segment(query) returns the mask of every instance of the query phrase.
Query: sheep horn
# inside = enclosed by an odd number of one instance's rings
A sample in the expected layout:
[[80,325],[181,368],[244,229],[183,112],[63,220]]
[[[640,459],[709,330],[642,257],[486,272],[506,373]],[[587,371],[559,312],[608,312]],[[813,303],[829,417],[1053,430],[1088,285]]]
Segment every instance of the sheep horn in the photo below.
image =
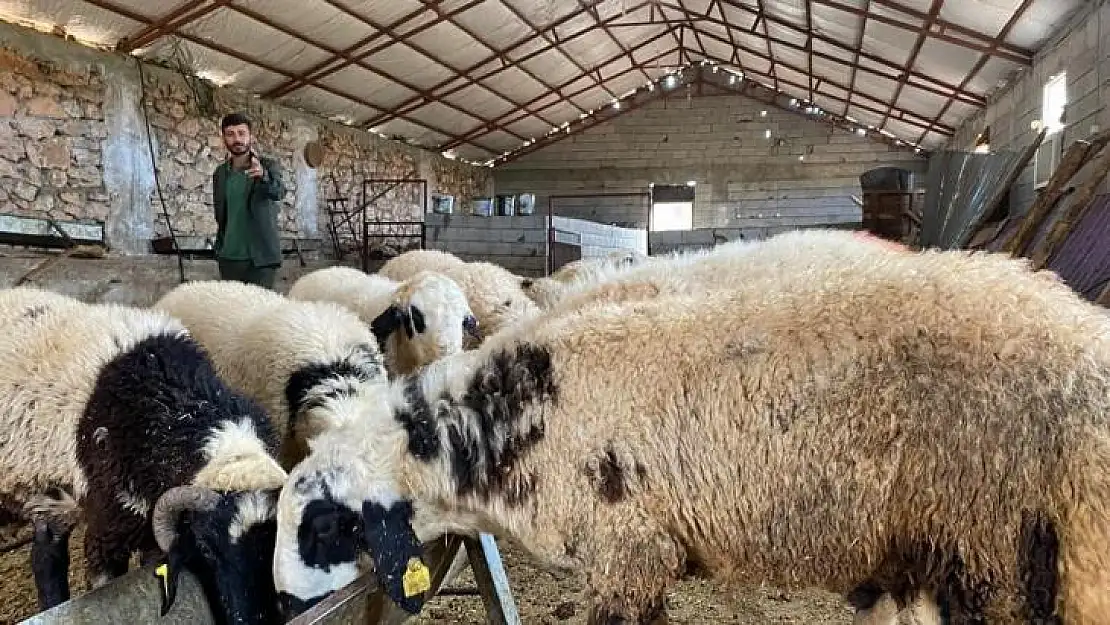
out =
[[171,488],[161,495],[156,502],[151,521],[153,533],[157,543],[163,552],[168,552],[176,538],[176,523],[181,513],[186,510],[193,510],[197,511],[213,509],[219,500],[219,495],[213,490],[205,487],[192,485],[185,485]]

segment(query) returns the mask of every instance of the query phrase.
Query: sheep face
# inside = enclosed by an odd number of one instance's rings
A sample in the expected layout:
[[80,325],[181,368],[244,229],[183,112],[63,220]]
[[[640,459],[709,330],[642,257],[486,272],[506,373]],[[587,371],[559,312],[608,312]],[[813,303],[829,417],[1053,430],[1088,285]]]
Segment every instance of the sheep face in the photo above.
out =
[[167,555],[163,566],[156,570],[162,582],[162,616],[166,615],[175,602],[180,572],[184,566],[199,579],[216,621],[222,625],[259,625],[276,622],[279,616],[277,595],[268,572],[271,568],[276,531],[275,509],[278,490],[229,492],[223,493],[197,486],[181,486],[169,490],[157,502],[151,523],[159,546]]
[[477,320],[471,309],[465,294],[456,282],[445,276],[429,272],[420,272],[397,290],[389,307],[371,323],[372,329],[380,344],[393,335],[405,343],[405,348],[414,364],[418,366],[432,362],[463,350],[467,346],[481,339]]
[[423,560],[423,547],[412,526],[413,510],[412,503],[397,496],[397,490],[384,482],[375,482],[368,487],[364,477],[372,468],[348,456],[343,460],[321,462],[321,456],[312,456],[294,470],[279,500],[277,541],[274,555],[273,576],[283,617],[288,620],[311,608],[329,595],[354,581],[359,575],[358,559],[361,552],[370,553],[379,584],[399,607],[415,615],[422,609],[429,570]]

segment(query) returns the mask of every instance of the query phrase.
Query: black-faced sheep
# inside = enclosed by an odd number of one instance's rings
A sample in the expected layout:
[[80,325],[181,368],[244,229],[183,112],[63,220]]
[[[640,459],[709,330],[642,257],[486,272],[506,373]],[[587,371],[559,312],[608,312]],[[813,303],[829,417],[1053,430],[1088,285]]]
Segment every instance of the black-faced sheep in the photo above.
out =
[[1070,625],[1102,624],[1110,608],[1110,317],[1046,273],[1029,273],[1027,262],[979,254],[929,252],[920,254],[848,254],[800,269],[785,262],[776,281],[688,295],[595,305],[536,319],[392,384],[387,404],[354,427],[322,436],[291,474],[279,498],[274,577],[284,607],[303,608],[352,580],[364,544],[378,577],[393,600],[409,611],[419,610],[420,543],[444,533],[488,532],[518,543],[542,565],[585,573],[592,623],[648,623],[664,615],[664,593],[684,573],[702,574],[736,586],[820,587],[847,595],[866,586],[897,596],[924,589],[941,598],[955,623],[1050,622],[1054,614]]
[[185,564],[202,578],[217,620],[224,623],[265,623],[272,619],[277,606],[272,584],[236,580],[236,570],[270,563],[275,529],[272,511],[241,525],[239,533],[253,537],[237,552],[226,552],[218,546],[228,541],[229,524],[206,509],[192,509],[190,518],[166,513],[168,503],[179,512],[190,508],[175,487],[206,493],[224,492],[218,512],[234,511],[264,490],[273,501],[286,475],[273,456],[277,442],[262,407],[223,384],[202,350],[179,322],[162,313],[116,305],[91,305],[15,289],[0,292],[0,302],[54,300],[16,323],[7,323],[0,339],[0,393],[3,438],[0,445],[0,499],[9,514],[33,523],[32,566],[43,610],[68,600],[69,534],[82,515],[87,525],[84,548],[91,585],[95,588],[126,572],[131,554],[139,550],[147,562],[159,554],[151,524],[152,510],[162,509],[158,532],[180,534],[181,541],[161,541],[172,565]]
[[339,303],[357,314],[373,331],[385,356],[387,368],[391,375],[410,373],[423,365],[464,349],[464,339],[479,340],[479,325],[461,288],[450,278],[433,272],[421,271],[402,282],[343,266],[333,266],[308,273],[293,284],[287,294],[290,299],[302,301],[321,301]]
[[465,262],[450,254],[435,250],[410,250],[388,261],[379,269],[378,275],[403,282],[421,271],[432,271],[447,276],[461,287],[482,329],[483,337],[495,334],[507,327],[538,314],[540,310],[522,289],[525,278],[516,275],[500,266],[485,261]]
[[153,306],[180,320],[209,354],[219,374],[233,386],[259,402],[266,410],[282,443],[281,462],[289,468],[304,455],[306,441],[321,431],[359,417],[362,404],[381,392],[388,378],[374,333],[353,312],[336,303],[296,301],[279,295],[244,303],[267,289],[233,281],[199,281],[176,286]]

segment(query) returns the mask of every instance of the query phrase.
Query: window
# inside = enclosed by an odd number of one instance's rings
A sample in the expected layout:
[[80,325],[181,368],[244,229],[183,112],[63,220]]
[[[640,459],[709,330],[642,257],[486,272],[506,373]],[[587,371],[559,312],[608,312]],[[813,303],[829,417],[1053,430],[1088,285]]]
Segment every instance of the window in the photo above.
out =
[[693,207],[696,184],[687,183],[686,185],[652,185],[652,198],[651,231],[662,231],[691,230],[693,226]]
[[692,230],[692,216],[693,202],[686,202],[657,202],[653,203],[652,226],[652,231]]
[[1065,125],[1064,116],[1067,103],[1067,75],[1065,71],[1049,79],[1043,90],[1042,113],[1042,122],[1046,130],[1046,135],[1051,135],[1064,129]]

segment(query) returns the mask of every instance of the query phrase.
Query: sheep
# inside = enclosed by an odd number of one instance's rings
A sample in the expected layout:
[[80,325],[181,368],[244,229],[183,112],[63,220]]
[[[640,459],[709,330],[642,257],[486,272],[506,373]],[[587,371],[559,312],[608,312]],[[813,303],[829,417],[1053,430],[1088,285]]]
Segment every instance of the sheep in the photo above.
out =
[[652,297],[662,294],[682,294],[699,295],[715,289],[741,286],[752,290],[760,284],[775,283],[784,266],[800,271],[846,259],[872,258],[876,262],[889,255],[911,253],[904,248],[873,237],[862,237],[857,233],[833,229],[809,229],[789,231],[760,241],[736,240],[710,248],[678,252],[655,258],[648,264],[602,267],[589,274],[571,280],[561,292],[557,301],[549,306],[549,310],[572,310],[590,300],[614,301]]
[[546,277],[533,280],[529,279],[522,280],[522,287],[527,295],[542,309],[550,308],[559,300],[569,284],[573,282],[582,282],[598,275],[603,268],[626,268],[652,262],[652,258],[630,250],[620,250],[599,258],[581,259],[568,263]]
[[[273,546],[276,493],[287,475],[273,456],[277,441],[261,406],[223,384],[200,347],[179,322],[162,313],[115,304],[85,304],[59,295],[18,287],[0,292],[1,307],[17,301],[53,302],[17,323],[7,323],[0,337],[0,398],[3,402],[0,453],[0,504],[11,517],[33,525],[32,566],[41,609],[48,609],[68,600],[69,535],[83,515],[87,527],[83,549],[93,589],[126,572],[130,555],[139,550],[148,563],[163,550],[169,560],[171,577],[162,612],[171,608],[181,565],[199,575],[219,623],[264,623],[272,619],[277,606],[272,584],[238,578],[244,567],[269,566]],[[216,505],[193,506],[189,493],[205,493]],[[255,514],[231,522],[236,513],[246,509]]]
[[21,286],[17,288],[8,288],[0,290],[0,324],[14,323],[24,319],[32,319],[39,314],[50,308],[80,304],[79,300],[52,290],[30,286]]
[[[282,445],[280,457],[283,466],[290,467],[304,455],[306,441],[321,431],[360,416],[360,404],[381,390],[387,378],[381,353],[374,335],[355,313],[336,303],[296,301],[277,294],[265,301],[251,299],[256,292],[260,297],[265,288],[229,281],[199,281],[176,286],[153,305],[180,320],[208,352],[220,376],[264,406]],[[238,306],[243,299],[259,302],[256,306]]]
[[391,375],[409,373],[427,363],[463,349],[465,339],[480,340],[479,326],[461,289],[452,279],[433,272],[420,271],[402,283],[345,266],[334,266],[310,272],[294,283],[287,294],[290,299],[302,301],[330,301],[343,305],[358,315],[362,321],[371,327],[386,358],[386,367]]
[[524,291],[523,285],[527,280],[495,264],[483,261],[465,262],[448,253],[435,250],[411,250],[388,261],[378,270],[378,275],[400,281],[406,280],[419,271],[434,271],[450,278],[461,287],[485,336],[495,334],[505,328],[532,317],[539,313],[539,309]]
[[664,593],[683,574],[698,574],[739,586],[820,587],[846,595],[868,586],[906,600],[915,590],[943,598],[953,623],[1049,621],[1055,612],[1069,625],[1104,623],[1110,604],[1110,317],[1047,273],[1030,271],[1028,261],[981,253],[840,254],[800,268],[785,261],[772,281],[641,300],[597,302],[572,311],[543,315],[392,383],[385,402],[356,425],[322,435],[290,475],[279,497],[274,579],[285,615],[308,607],[355,578],[363,548],[388,595],[402,608],[416,614],[422,605],[421,543],[444,533],[491,533],[520,545],[541,566],[585,573],[591,623],[646,623],[665,618]]

